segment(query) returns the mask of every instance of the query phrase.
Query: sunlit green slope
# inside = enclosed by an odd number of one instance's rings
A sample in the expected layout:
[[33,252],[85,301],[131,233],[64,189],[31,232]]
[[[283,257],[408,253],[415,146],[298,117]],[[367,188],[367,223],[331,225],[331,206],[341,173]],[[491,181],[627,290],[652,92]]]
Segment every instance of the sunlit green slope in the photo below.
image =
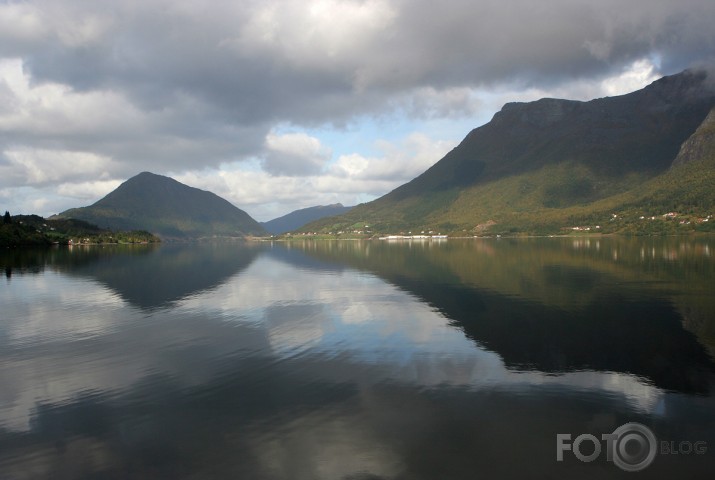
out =
[[[707,130],[704,121],[715,102],[712,84],[704,73],[686,72],[659,80],[642,90],[627,95],[582,102],[550,99],[524,104],[508,104],[487,124],[472,131],[461,144],[419,177],[372,202],[358,206],[345,215],[315,222],[304,227],[303,231],[337,231],[367,225],[377,232],[437,231],[444,233],[562,233],[566,231],[674,231],[709,228],[708,222],[697,222],[713,212],[714,196],[710,186],[715,178],[712,156],[713,148],[705,139]],[[681,148],[690,137],[700,138],[701,148],[690,151],[686,160]],[[644,223],[639,216],[659,218]],[[679,215],[663,217],[667,212]]]

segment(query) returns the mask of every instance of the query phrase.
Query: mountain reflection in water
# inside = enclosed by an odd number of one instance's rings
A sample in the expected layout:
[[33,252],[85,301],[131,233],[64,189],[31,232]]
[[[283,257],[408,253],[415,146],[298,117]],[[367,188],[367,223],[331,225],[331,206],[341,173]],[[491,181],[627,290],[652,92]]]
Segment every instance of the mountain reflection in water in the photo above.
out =
[[[99,247],[2,252],[0,264],[7,274],[0,292],[0,478],[112,478],[423,479],[521,476],[607,478],[629,475],[601,458],[591,463],[554,461],[556,433],[609,433],[624,422],[637,421],[650,427],[660,439],[714,441],[715,411],[712,398],[714,329],[712,239],[698,237],[657,239],[600,238],[499,240],[493,239],[438,242],[349,242],[235,243],[149,247]],[[714,467],[712,453],[696,456],[659,456],[643,477],[702,476]]]

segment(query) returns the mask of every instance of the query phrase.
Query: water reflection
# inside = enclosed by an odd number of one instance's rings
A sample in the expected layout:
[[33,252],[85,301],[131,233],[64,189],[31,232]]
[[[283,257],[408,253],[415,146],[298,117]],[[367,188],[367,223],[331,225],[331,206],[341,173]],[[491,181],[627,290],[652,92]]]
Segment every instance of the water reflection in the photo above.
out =
[[[623,473],[605,461],[554,463],[555,433],[608,433],[629,420],[652,426],[659,438],[715,441],[715,406],[711,397],[712,364],[705,347],[713,310],[708,311],[713,266],[703,261],[705,249],[684,248],[677,260],[640,257],[641,244],[599,242],[576,246],[557,240],[550,242],[476,241],[413,245],[319,242],[283,245],[162,247],[134,253],[89,252],[77,261],[52,251],[33,261],[23,258],[0,288],[0,302],[6,315],[0,325],[0,478],[96,478],[415,479],[497,477],[617,477]],[[688,457],[659,457],[657,467],[642,473],[649,478],[702,475],[713,470],[713,456]],[[700,322],[685,320],[684,304]],[[176,280],[178,286],[152,288]]]
[[46,268],[72,276],[91,279],[111,289],[132,305],[148,310],[164,307],[176,301],[196,293],[216,287],[238,272],[246,268],[254,259],[259,249],[255,244],[230,243],[212,243],[190,247],[178,245],[161,246],[155,245],[98,246],[66,248],[11,250],[0,256],[0,265],[5,265],[6,275],[10,279],[13,270],[22,274],[44,272]]
[[[695,316],[703,320],[694,333],[710,332],[714,323],[711,294],[713,265],[697,259],[709,249],[678,246],[677,251],[686,252],[678,265],[656,266],[634,254],[639,248],[637,242],[621,239],[581,240],[520,240],[452,242],[449,247],[439,247],[351,242],[336,246],[318,242],[302,243],[301,248],[308,254],[324,260],[331,258],[374,273],[434,306],[478,344],[496,352],[510,368],[556,373],[579,370],[615,371],[641,376],[661,388],[694,393],[708,393],[713,362],[705,347],[713,348],[706,333],[699,338],[682,326]],[[613,263],[614,252],[620,252],[621,262]],[[666,245],[657,248],[668,253],[675,247]],[[686,273],[692,282],[679,282]],[[686,317],[680,312],[686,304],[689,313]],[[573,250],[564,247],[564,242],[572,242]]]

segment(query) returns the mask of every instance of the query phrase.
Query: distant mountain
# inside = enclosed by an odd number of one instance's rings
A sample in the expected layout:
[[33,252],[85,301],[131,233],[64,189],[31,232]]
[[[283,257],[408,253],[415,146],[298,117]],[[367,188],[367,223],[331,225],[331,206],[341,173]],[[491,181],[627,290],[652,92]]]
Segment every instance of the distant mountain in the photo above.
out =
[[[715,81],[703,71],[687,71],[663,78],[640,90],[626,95],[583,102],[548,98],[528,103],[508,103],[486,124],[470,132],[461,144],[421,175],[373,202],[359,205],[343,216],[306,225],[303,230],[326,231],[345,228],[358,223],[369,223],[375,231],[430,230],[454,233],[480,233],[557,232],[564,228],[585,222],[608,223],[614,208],[627,208],[654,215],[667,205],[633,203],[656,193],[643,188],[663,188],[665,183],[654,180],[686,160],[674,161],[683,145],[703,122],[715,103]],[[604,227],[616,232],[616,222]],[[693,149],[693,156],[702,156],[702,151]],[[702,204],[680,207],[701,209]]]
[[344,214],[351,210],[354,207],[346,207],[339,203],[336,204],[316,206],[297,210],[267,222],[262,223],[263,227],[271,234],[278,234],[298,229],[307,223],[327,217]]
[[171,178],[147,172],[143,172],[127,180],[116,189],[91,206],[71,209],[61,213],[53,218],[71,218],[83,220],[105,228],[125,230],[138,229],[146,230],[164,237],[191,238],[211,236],[241,236],[266,234],[264,228],[245,212],[224,199],[210,192],[187,186]]

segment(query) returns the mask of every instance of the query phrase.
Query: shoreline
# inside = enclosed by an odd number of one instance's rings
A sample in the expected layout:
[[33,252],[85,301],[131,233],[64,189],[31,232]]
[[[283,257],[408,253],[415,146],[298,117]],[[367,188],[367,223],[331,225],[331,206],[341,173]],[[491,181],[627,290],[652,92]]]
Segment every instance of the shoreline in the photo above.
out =
[[323,235],[307,236],[275,237],[277,238],[261,237],[254,237],[249,241],[270,242],[319,241],[397,241],[430,241],[435,240],[439,241],[450,240],[489,239],[554,238],[645,238],[650,237],[654,238],[677,237],[704,237],[711,236],[715,237],[715,232],[699,232],[677,233],[651,234],[644,234],[622,233],[607,233],[569,234],[556,234],[534,235],[525,234],[515,235],[454,236],[444,236],[437,238],[386,238],[377,236],[361,238],[341,238],[334,236]]

